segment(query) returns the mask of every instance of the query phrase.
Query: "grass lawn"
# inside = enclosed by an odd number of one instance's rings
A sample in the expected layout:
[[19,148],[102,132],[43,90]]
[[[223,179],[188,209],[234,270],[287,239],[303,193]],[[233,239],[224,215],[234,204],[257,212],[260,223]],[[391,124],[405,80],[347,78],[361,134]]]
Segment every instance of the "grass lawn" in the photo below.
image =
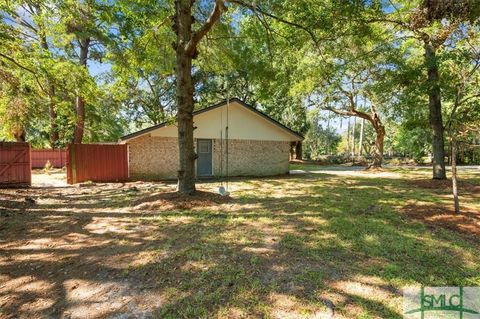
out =
[[[329,318],[334,312],[334,318],[402,318],[402,287],[409,285],[442,286],[480,286],[480,169],[460,170],[463,216],[454,216],[447,183],[430,181],[430,170],[426,168],[393,168],[377,173],[370,173],[338,167],[333,168],[294,166],[305,174],[263,179],[235,179],[230,182],[231,199],[220,199],[214,196],[203,196],[190,203],[163,194],[172,190],[174,185],[162,183],[101,184],[84,187],[0,191],[0,317],[125,318],[129,317],[157,318]],[[217,191],[219,182],[203,182],[197,187],[204,191]],[[36,200],[35,204],[24,201],[27,195]]]

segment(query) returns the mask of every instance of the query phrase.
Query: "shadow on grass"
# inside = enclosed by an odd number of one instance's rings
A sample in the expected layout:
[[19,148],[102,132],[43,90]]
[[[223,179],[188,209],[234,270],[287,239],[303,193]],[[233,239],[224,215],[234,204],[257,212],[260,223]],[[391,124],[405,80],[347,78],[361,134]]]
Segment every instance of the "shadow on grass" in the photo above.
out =
[[[120,188],[102,191],[98,195],[87,193],[64,194],[59,190],[43,195],[60,203],[28,207],[24,213],[9,215],[2,222],[0,230],[1,271],[5,285],[0,289],[1,307],[1,315],[6,317],[63,316],[81,317],[87,308],[95,317],[107,317],[127,313],[135,317],[147,311],[149,315],[163,318],[234,317],[285,317],[289,314],[312,316],[319,313],[337,312],[348,318],[369,317],[402,318],[400,306],[402,285],[419,284],[432,286],[479,285],[479,241],[467,240],[452,231],[433,231],[426,225],[398,213],[394,208],[404,205],[407,199],[437,203],[442,200],[426,190],[411,189],[398,180],[357,178],[342,179],[331,175],[321,174],[315,176],[298,176],[278,179],[232,180],[232,187],[239,189],[231,203],[222,203],[215,211],[208,207],[174,208],[139,211],[116,211],[122,200],[130,204],[150,197],[151,193],[142,191],[131,194]],[[39,300],[51,300],[38,306]],[[38,284],[38,289],[31,289],[34,282]]]

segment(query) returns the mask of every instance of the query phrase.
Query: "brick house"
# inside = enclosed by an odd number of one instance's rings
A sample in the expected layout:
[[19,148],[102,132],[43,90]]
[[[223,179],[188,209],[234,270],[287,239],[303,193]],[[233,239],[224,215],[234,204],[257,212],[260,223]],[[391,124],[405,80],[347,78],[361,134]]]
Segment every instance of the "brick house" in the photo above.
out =
[[[289,161],[291,144],[304,140],[302,136],[237,98],[234,98],[194,112],[194,135],[196,151],[198,158],[196,162],[196,172],[198,177],[239,176],[261,176],[285,174],[289,172]],[[175,124],[163,123],[122,137],[120,143],[127,143],[129,151],[129,162],[130,178],[135,179],[173,179],[177,178],[178,160],[177,128]]]

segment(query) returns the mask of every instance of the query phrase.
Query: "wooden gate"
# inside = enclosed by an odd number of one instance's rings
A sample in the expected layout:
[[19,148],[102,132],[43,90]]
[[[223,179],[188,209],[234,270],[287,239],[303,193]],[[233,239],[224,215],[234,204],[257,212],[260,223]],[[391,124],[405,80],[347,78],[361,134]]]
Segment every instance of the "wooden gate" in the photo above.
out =
[[128,180],[128,145],[106,144],[70,144],[67,149],[67,180],[68,184],[73,184],[86,181],[103,182],[122,182]]
[[29,186],[31,185],[31,167],[30,146],[28,143],[8,142],[0,142],[0,187]]

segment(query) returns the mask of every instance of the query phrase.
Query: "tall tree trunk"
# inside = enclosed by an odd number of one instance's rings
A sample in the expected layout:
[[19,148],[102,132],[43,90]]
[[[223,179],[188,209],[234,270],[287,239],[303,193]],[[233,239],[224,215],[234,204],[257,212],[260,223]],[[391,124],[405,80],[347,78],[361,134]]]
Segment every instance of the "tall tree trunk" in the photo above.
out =
[[429,118],[433,134],[432,139],[432,147],[433,157],[432,161],[433,169],[433,179],[446,179],[445,162],[444,137],[444,129],[442,117],[441,94],[439,83],[438,61],[437,61],[435,49],[431,43],[425,43],[425,55],[428,73],[429,95]]
[[375,145],[372,156],[373,156],[373,160],[371,164],[370,163],[369,168],[378,168],[382,166],[383,162],[384,140],[385,134],[385,130],[383,125],[379,122],[377,122],[374,126],[376,132]]
[[[76,118],[74,134],[74,138],[73,143],[82,143],[83,138],[84,134],[85,116],[85,101],[79,92],[76,98],[75,108],[76,112]],[[90,42],[90,38],[79,39],[80,53],[80,57],[79,62],[82,67],[87,68],[87,64],[88,54]]]
[[75,103],[76,117],[75,127],[74,132],[74,137],[73,142],[76,143],[82,143],[84,134],[85,109],[85,102],[83,98],[79,95],[77,95]]
[[178,188],[178,192],[184,194],[190,194],[195,192],[195,161],[197,156],[194,150],[193,125],[193,116],[194,102],[193,98],[194,88],[194,83],[192,75],[192,61],[197,55],[197,46],[200,41],[211,29],[215,23],[220,17],[225,8],[223,0],[215,0],[215,5],[207,20],[196,32],[192,32],[192,27],[193,21],[192,10],[195,0],[175,0],[175,21],[173,28],[176,34],[176,41],[175,45],[176,57],[176,94],[179,153]]
[[194,102],[193,100],[194,86],[192,74],[192,61],[193,57],[188,53],[185,46],[192,39],[192,5],[190,0],[175,0],[176,12],[176,30],[177,34],[176,57],[176,93],[178,133],[179,153],[178,188],[178,193],[189,194],[195,192],[195,175],[194,168],[197,155],[194,151],[193,124],[193,116]]
[[183,57],[179,59],[179,55],[177,55],[177,77],[178,87],[176,96],[176,100],[178,109],[177,115],[178,131],[179,153],[178,189],[179,193],[192,194],[195,190],[195,174],[194,169],[197,156],[194,150],[193,125],[193,109],[194,105],[193,98],[193,80],[191,74],[191,59]]

